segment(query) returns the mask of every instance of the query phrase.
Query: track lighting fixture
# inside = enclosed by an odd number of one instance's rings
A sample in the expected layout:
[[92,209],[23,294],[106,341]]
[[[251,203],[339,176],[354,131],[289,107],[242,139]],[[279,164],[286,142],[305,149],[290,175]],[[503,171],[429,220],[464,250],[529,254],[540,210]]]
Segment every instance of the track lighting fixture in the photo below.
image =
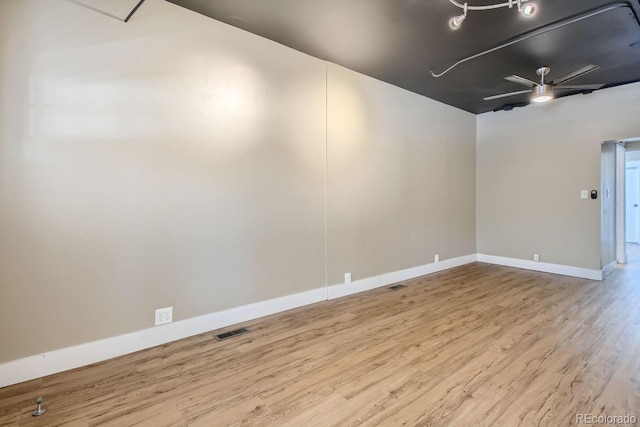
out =
[[464,13],[456,17],[451,18],[450,22],[449,23],[451,29],[455,30],[459,29],[462,23],[466,17],[468,8],[467,3],[465,3],[463,9],[464,9]]
[[521,13],[526,17],[530,17],[534,15],[536,13],[537,7],[535,4],[530,4],[523,6],[521,9]]
[[506,2],[487,5],[481,5],[477,6],[469,5],[466,1],[464,4],[460,3],[455,0],[448,0],[454,5],[462,9],[463,9],[463,14],[450,19],[449,24],[450,28],[454,30],[458,30],[465,19],[468,11],[475,11],[499,9],[504,7],[513,8],[515,5],[520,13],[525,17],[533,17],[537,11],[537,7],[534,3],[530,3],[531,0],[510,0]]

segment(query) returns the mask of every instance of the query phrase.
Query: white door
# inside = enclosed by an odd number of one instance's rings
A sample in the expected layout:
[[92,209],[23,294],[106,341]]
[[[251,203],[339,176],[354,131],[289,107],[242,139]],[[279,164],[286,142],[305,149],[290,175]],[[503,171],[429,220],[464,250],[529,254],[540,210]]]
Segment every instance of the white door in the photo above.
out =
[[633,243],[640,243],[640,176],[638,167],[626,168],[626,241]]

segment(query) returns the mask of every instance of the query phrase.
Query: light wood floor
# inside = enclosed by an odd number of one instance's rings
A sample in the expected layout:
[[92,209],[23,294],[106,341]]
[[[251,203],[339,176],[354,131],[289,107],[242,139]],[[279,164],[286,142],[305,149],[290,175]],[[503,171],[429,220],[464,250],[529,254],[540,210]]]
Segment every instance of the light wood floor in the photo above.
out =
[[[640,415],[640,251],[635,247],[630,256],[636,263],[619,269],[603,283],[483,264],[473,264],[407,282],[408,288],[397,291],[381,289],[292,311],[243,324],[253,332],[221,343],[205,334],[88,367],[0,389],[0,425],[219,426],[231,425],[312,426],[557,426],[576,424],[576,414]],[[43,394],[48,412],[40,418],[31,417],[34,398]]]

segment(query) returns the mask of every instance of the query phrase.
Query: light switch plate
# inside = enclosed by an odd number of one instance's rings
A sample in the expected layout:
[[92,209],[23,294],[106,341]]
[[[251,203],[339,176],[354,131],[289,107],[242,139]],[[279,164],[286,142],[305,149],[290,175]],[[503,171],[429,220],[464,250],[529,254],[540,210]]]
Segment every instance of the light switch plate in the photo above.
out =
[[581,199],[588,199],[589,197],[589,191],[587,190],[581,190],[580,195]]

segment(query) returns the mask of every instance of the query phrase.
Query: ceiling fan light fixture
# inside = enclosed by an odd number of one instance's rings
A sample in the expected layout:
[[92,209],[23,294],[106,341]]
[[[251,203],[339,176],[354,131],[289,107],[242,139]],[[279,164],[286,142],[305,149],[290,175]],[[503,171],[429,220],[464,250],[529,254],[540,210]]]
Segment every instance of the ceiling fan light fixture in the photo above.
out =
[[510,76],[505,77],[505,80],[515,83],[527,86],[528,89],[484,97],[483,100],[490,101],[515,96],[530,94],[530,102],[537,104],[547,103],[555,98],[555,90],[564,93],[564,91],[587,93],[600,89],[606,86],[605,84],[589,84],[567,85],[565,83],[573,79],[599,69],[598,65],[591,64],[582,67],[566,75],[559,77],[552,82],[547,82],[546,78],[551,69],[547,66],[542,66],[535,71],[540,77],[539,84],[533,81],[515,74]]
[[554,99],[553,86],[548,84],[542,85],[536,85],[532,90],[532,96],[531,101],[538,104],[545,103],[550,101]]

